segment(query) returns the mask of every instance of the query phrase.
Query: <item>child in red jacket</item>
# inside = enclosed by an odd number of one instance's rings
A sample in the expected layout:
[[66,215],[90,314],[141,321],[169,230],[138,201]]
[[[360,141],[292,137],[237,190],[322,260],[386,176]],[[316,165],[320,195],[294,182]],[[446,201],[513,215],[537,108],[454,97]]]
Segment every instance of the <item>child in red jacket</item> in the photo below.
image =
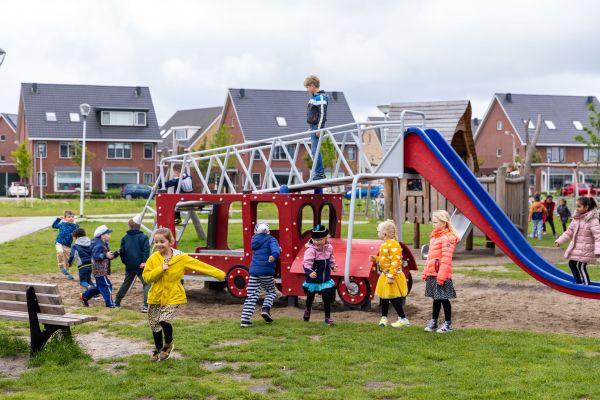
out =
[[458,238],[454,229],[450,222],[450,216],[446,210],[439,210],[432,213],[432,221],[433,229],[431,236],[426,265],[422,277],[426,282],[425,296],[433,298],[433,305],[432,318],[424,330],[430,332],[436,330],[438,318],[442,305],[444,309],[445,321],[441,328],[437,329],[437,333],[443,333],[452,332],[451,323],[451,308],[450,299],[457,297],[452,280],[452,258],[455,247],[458,242]]

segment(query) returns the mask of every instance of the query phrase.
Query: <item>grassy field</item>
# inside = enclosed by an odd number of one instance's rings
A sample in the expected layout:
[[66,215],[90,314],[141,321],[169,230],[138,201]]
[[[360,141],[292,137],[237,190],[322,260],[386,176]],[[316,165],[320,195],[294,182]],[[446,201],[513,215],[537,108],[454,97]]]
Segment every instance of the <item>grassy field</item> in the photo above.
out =
[[[79,215],[79,200],[54,200],[26,199],[28,200],[10,201],[0,201],[0,217],[31,216],[58,216],[63,214],[64,210],[71,210]],[[84,202],[84,209],[85,215],[112,214],[118,214],[131,213],[132,215],[141,212],[147,200],[137,199],[129,201],[121,199],[86,199]]]

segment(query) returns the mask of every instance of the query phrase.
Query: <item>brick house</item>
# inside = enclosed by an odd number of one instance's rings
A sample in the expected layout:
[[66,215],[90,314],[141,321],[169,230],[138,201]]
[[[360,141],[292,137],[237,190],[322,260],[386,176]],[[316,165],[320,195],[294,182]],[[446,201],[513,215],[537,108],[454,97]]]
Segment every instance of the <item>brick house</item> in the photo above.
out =
[[495,171],[498,167],[515,161],[519,163],[525,156],[526,147],[525,134],[525,120],[532,119],[528,127],[529,135],[533,137],[538,114],[542,114],[542,125],[536,148],[543,160],[535,170],[535,174],[530,177],[530,185],[534,186],[535,191],[551,191],[558,190],[564,185],[573,181],[575,164],[581,162],[579,181],[591,181],[594,169],[591,163],[598,157],[583,144],[575,141],[574,137],[578,134],[586,137],[583,127],[588,127],[588,105],[593,102],[598,110],[600,107],[598,99],[594,96],[532,95],[524,94],[496,93],[479,125],[475,137],[477,152],[483,165],[483,171],[489,173]]
[[11,152],[17,148],[18,140],[17,142],[16,132],[17,116],[16,114],[0,113],[0,196],[5,196],[7,186],[10,186],[11,182],[20,180],[16,171],[14,161],[11,156]]
[[[372,165],[376,166],[380,163],[382,156],[382,130],[386,128],[380,127],[371,127],[363,131],[362,139],[363,141],[364,151],[366,156]],[[367,122],[371,122],[375,125],[378,123],[386,121],[384,117],[375,116],[367,117]]]
[[207,144],[209,143],[213,134],[218,131],[223,107],[215,107],[181,110],[176,111],[161,128],[161,136],[162,140],[158,150],[160,157],[164,157],[183,153],[196,150],[205,139]]
[[149,88],[143,87],[75,85],[23,83],[21,89],[17,127],[17,135],[20,142],[27,140],[28,146],[34,157],[33,173],[34,195],[38,196],[41,190],[45,193],[76,193],[80,186],[80,168],[72,159],[74,142],[82,138],[83,120],[79,112],[79,104],[86,103],[92,106],[92,110],[87,118],[86,146],[94,155],[93,160],[86,166],[85,191],[104,192],[112,188],[118,188],[127,183],[153,183],[155,179],[157,145],[160,141],[159,129]]
[[[309,98],[307,91],[280,90],[235,89],[228,89],[221,119],[219,126],[226,126],[232,135],[235,143],[242,143],[261,140],[305,131],[309,129],[306,120],[306,109]],[[326,128],[355,122],[354,118],[343,92],[327,92],[329,99]],[[283,150],[274,155],[271,169],[280,183],[287,183],[291,165],[286,161],[277,161],[285,156]],[[310,170],[304,158],[306,154],[306,148],[301,147],[296,165],[298,170],[302,171],[304,179],[308,179]],[[261,163],[256,163],[251,171],[254,183],[262,186],[265,173],[265,166]],[[356,163],[357,150],[355,146],[346,145],[345,154],[351,166]],[[242,172],[238,169],[229,171],[229,176],[236,187],[242,187]],[[268,157],[268,151],[264,155]]]

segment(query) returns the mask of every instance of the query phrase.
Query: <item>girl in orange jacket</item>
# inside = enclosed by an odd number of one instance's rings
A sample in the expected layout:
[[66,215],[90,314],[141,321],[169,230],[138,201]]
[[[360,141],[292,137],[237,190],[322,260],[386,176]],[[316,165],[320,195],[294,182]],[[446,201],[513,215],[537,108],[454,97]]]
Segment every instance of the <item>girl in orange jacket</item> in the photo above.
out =
[[457,297],[452,280],[452,258],[454,250],[458,241],[458,237],[453,227],[450,222],[450,216],[446,210],[439,210],[432,213],[432,221],[433,229],[431,236],[427,260],[422,277],[426,282],[425,296],[433,298],[433,305],[432,318],[424,330],[430,332],[436,330],[438,318],[442,305],[444,309],[445,321],[441,328],[437,329],[437,333],[446,333],[452,331],[451,324],[451,308],[450,299]]

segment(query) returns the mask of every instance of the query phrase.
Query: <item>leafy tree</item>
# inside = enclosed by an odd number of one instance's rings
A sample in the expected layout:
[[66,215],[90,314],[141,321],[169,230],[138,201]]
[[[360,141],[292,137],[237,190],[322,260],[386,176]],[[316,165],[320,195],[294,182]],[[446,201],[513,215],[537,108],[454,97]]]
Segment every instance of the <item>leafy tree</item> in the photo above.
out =
[[[82,144],[76,139],[73,143],[73,154],[72,159],[74,163],[81,167],[82,155]],[[95,153],[90,150],[88,146],[86,146],[85,155],[85,159],[86,165],[90,165],[95,157]]]
[[[209,145],[209,149],[218,148],[233,145],[234,143],[234,138],[230,131],[229,127],[223,124],[216,133],[212,137]],[[237,161],[236,157],[231,152],[227,163],[226,168],[231,169],[236,167]],[[224,155],[221,159],[222,162],[226,161]],[[213,166],[216,166],[215,162],[213,162]],[[206,167],[209,165],[207,160]],[[222,151],[219,153],[223,153]]]
[[575,135],[574,139],[580,143],[584,144],[587,147],[592,160],[594,160],[596,166],[595,173],[596,187],[600,176],[600,112],[596,110],[594,103],[590,103],[588,107],[589,113],[588,119],[590,128],[584,126],[584,130],[587,135],[587,138],[579,134]]
[[17,149],[11,152],[11,156],[15,162],[15,167],[22,181],[28,181],[30,176],[32,172],[32,166],[33,158],[32,154],[28,151],[27,146],[27,142],[24,142],[18,145]]
[[[333,168],[335,162],[337,158],[337,153],[334,146],[333,142],[330,137],[328,137],[322,141],[320,149],[321,156],[323,160],[323,164],[325,168]],[[310,154],[305,154],[304,159],[308,166],[308,168],[312,169],[313,161]]]

